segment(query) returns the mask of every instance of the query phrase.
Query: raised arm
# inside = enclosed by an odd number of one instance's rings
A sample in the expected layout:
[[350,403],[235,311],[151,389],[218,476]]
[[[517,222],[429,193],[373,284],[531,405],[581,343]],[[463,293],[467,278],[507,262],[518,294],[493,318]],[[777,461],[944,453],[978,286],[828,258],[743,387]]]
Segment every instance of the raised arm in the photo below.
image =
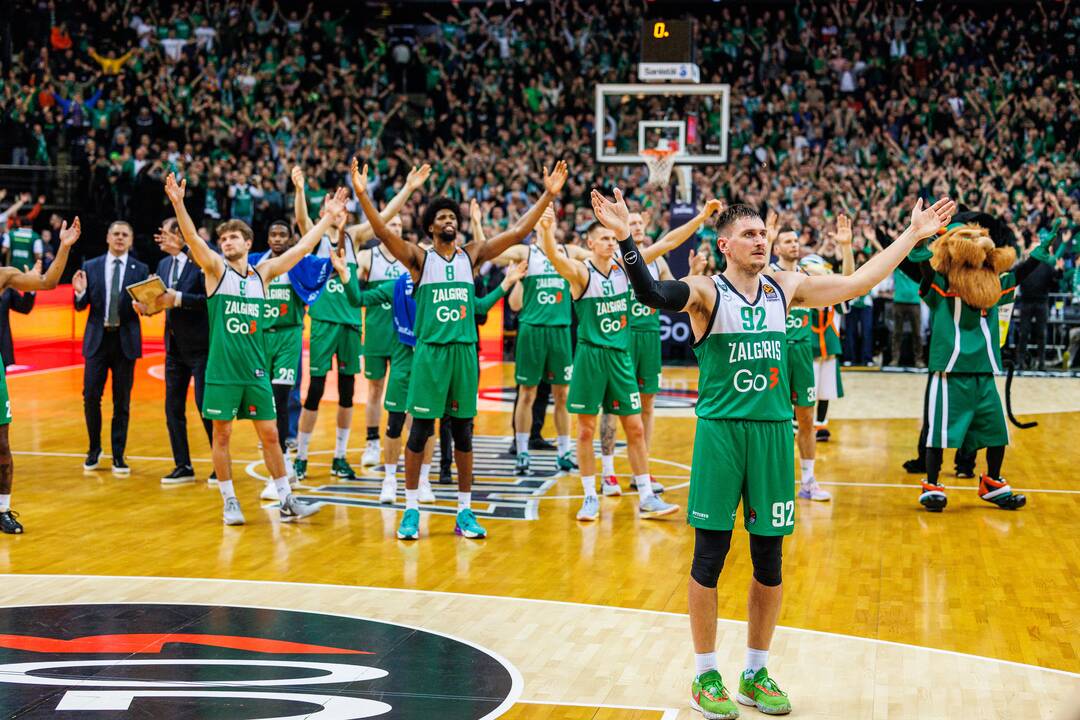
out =
[[567,178],[568,172],[566,163],[560,160],[550,174],[544,167],[544,181],[545,191],[541,197],[512,227],[485,241],[470,243],[464,247],[475,265],[495,258],[512,245],[520,243],[532,230],[544,212],[561,190]]
[[277,257],[263,256],[266,258],[258,264],[265,282],[283,274],[293,267],[305,256],[311,253],[321,238],[332,226],[335,216],[345,213],[345,204],[348,194],[346,188],[339,188],[333,196],[328,196],[325,201],[326,205],[322,218],[302,236],[298,243]]
[[837,223],[836,240],[841,249],[842,263],[842,275],[849,276],[854,273],[855,267],[852,245],[852,238],[851,221],[844,213],[837,216]]
[[305,188],[305,178],[302,169],[298,166],[294,166],[291,171],[291,177],[294,187],[294,212],[299,230],[302,234],[310,230],[312,225],[307,208]]
[[77,216],[69,227],[64,221],[59,232],[60,245],[53,263],[45,274],[41,275],[41,263],[39,259],[30,270],[24,272],[13,268],[3,268],[0,272],[0,290],[11,288],[24,292],[28,291],[49,290],[56,287],[64,271],[70,250],[81,234],[81,223]]
[[[425,164],[418,168],[414,167],[410,170],[405,184],[402,188],[387,204],[379,214],[383,221],[387,222],[398,214],[411,194],[423,186],[426,182],[431,172],[431,165]],[[345,230],[353,240],[354,245],[357,249],[373,237],[374,233],[369,220],[361,223],[348,226]],[[354,191],[355,189],[355,169],[354,172]]]
[[387,248],[391,253],[413,273],[418,273],[422,265],[424,253],[418,246],[407,242],[389,228],[376,210],[367,192],[367,164],[363,166],[362,170],[358,168],[358,160],[354,157],[352,161],[351,173],[353,185],[365,216],[369,218],[374,234]]
[[199,235],[196,227],[184,204],[184,198],[186,190],[186,178],[178,184],[173,173],[169,173],[166,178],[165,185],[165,192],[173,206],[174,212],[182,235],[190,250],[191,257],[203,271],[206,277],[215,284],[219,281],[224,272],[224,259],[208,245]]
[[[482,222],[482,212],[478,203],[474,197],[470,203],[470,233],[472,236],[472,242],[477,243],[483,243],[486,239],[483,231]],[[497,257],[502,257],[504,253]]]
[[558,252],[554,230],[555,220],[554,211],[548,208],[540,219],[538,225],[538,235],[540,247],[557,272],[571,284],[571,291],[575,297],[584,291],[589,276],[587,268],[581,261],[572,260],[562,253]]
[[874,256],[851,275],[833,275],[811,276],[798,273],[780,273],[778,279],[793,305],[808,307],[827,307],[864,295],[891,273],[901,262],[918,242],[934,234],[949,221],[956,209],[956,204],[947,198],[943,198],[925,209],[922,200],[918,200],[912,211],[909,224],[902,234],[882,252]]
[[504,266],[527,259],[528,255],[528,245],[513,245],[498,256],[492,259],[492,262],[497,265]]
[[648,264],[677,248],[694,235],[713,214],[722,212],[725,204],[720,200],[715,198],[708,201],[703,209],[695,218],[681,226],[670,231],[650,246],[639,250],[644,262]]

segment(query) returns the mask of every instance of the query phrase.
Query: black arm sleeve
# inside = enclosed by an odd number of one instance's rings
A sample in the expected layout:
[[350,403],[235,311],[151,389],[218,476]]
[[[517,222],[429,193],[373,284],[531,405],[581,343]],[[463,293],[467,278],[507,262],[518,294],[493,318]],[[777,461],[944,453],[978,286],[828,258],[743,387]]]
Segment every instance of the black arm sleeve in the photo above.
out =
[[624,267],[638,301],[646,306],[678,312],[685,308],[690,298],[690,286],[681,281],[658,281],[653,278],[641,258],[632,237],[619,241]]

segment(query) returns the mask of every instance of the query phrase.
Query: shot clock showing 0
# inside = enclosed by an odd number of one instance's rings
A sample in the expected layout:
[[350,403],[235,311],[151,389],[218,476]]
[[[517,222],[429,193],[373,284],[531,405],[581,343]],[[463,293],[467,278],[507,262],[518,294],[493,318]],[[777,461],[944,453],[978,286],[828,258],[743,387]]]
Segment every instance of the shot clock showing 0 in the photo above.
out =
[[690,20],[647,19],[643,25],[640,61],[644,63],[694,63],[691,26]]

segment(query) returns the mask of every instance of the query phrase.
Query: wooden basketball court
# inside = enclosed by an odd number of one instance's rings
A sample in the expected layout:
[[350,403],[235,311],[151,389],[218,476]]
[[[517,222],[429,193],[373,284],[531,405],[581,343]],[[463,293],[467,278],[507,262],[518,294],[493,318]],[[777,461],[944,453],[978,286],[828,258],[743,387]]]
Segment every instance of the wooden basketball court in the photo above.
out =
[[[394,510],[377,504],[378,476],[347,483],[329,477],[334,412],[321,412],[304,495],[329,503],[315,518],[294,526],[279,524],[275,508],[257,499],[264,471],[250,426],[234,434],[234,475],[248,525],[223,527],[219,491],[206,483],[210,452],[190,404],[189,430],[199,483],[165,488],[158,479],[172,468],[164,419],[161,354],[142,359],[137,366],[128,454],[130,478],[81,471],[86,439],[81,410],[81,367],[10,376],[16,473],[14,503],[28,532],[0,538],[0,606],[143,603],[249,606],[366,618],[452,636],[501,657],[515,681],[497,710],[507,718],[691,718],[686,695],[693,672],[685,594],[694,536],[683,520],[638,520],[634,495],[602,500],[601,522],[584,526],[573,519],[582,495],[578,475],[514,479],[508,455],[509,407],[499,389],[512,386],[512,367],[492,363],[483,369],[474,507],[491,536],[480,543],[453,535],[454,487],[435,485],[439,503],[423,514],[420,542],[404,543],[393,538],[404,497]],[[925,375],[850,371],[843,378],[848,395],[831,409],[832,442],[819,444],[818,478],[835,498],[825,505],[799,501],[796,534],[785,543],[785,601],[769,667],[803,718],[970,718],[1011,717],[1074,718],[1080,705],[1080,481],[1077,477],[1080,378],[1019,378],[1014,386],[1016,413],[1040,425],[1014,434],[1003,472],[1030,501],[1020,512],[1005,512],[977,499],[974,481],[943,475],[951,496],[944,514],[930,515],[917,505],[917,479],[899,468],[914,451]],[[664,381],[672,391],[657,419],[650,467],[671,500],[685,506],[694,421],[682,392],[695,390],[696,372],[669,368]],[[734,678],[743,660],[749,559],[745,534],[738,531],[720,585],[719,658],[724,677]],[[358,466],[362,429],[354,432],[350,459]],[[66,636],[64,628],[36,627],[35,634]],[[20,635],[32,629],[3,626],[0,635]],[[617,466],[626,487],[628,467],[622,455]],[[44,704],[28,717],[53,717]]]

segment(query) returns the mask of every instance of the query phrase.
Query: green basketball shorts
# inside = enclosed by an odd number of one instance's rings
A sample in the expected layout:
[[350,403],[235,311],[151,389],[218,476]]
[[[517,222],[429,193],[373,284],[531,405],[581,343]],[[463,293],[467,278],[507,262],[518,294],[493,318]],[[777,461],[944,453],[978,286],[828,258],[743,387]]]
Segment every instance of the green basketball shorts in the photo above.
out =
[[268,329],[263,333],[267,364],[270,374],[272,384],[293,385],[297,383],[296,374],[302,352],[303,325]]
[[787,359],[789,380],[793,405],[801,407],[814,407],[817,399],[814,367],[813,344],[809,342],[797,342],[787,344]]
[[325,376],[330,371],[332,358],[336,355],[339,373],[355,375],[360,373],[362,348],[360,328],[354,326],[311,319],[309,362],[309,371],[311,376]]
[[573,371],[573,356],[571,348],[571,335],[569,326],[545,326],[522,323],[519,327],[515,349],[515,379],[518,385],[530,387],[536,386],[545,381],[553,385],[565,385],[570,383]]
[[993,374],[963,374],[936,372],[931,379],[928,413],[928,426],[927,447],[938,448],[958,448],[965,446],[973,448],[1008,446],[1009,438],[1005,415]]
[[394,348],[391,360],[389,376],[386,385],[384,397],[384,408],[390,412],[407,412],[408,395],[414,351],[412,346],[399,342]]
[[414,418],[427,419],[440,418],[447,414],[459,418],[474,418],[477,412],[479,369],[476,344],[472,343],[433,344],[418,342],[414,351],[407,403],[408,411]]
[[272,420],[276,419],[274,400],[270,382],[267,380],[257,385],[228,385],[207,383],[205,387],[202,414],[204,418],[211,420],[226,421],[235,419]]
[[659,333],[646,331],[640,332],[631,330],[631,354],[634,371],[639,391],[644,394],[655,394],[659,392],[662,369],[661,344]]
[[386,377],[388,366],[392,360],[389,356],[379,355],[370,355],[365,352],[363,356],[364,357],[363,370],[364,377],[369,380],[380,380]]
[[0,425],[10,424],[13,418],[11,409],[11,405],[8,387],[6,381],[6,370],[2,362],[0,362]]
[[732,530],[740,501],[743,505],[744,526],[749,533],[768,536],[789,535],[794,531],[795,492],[794,481],[794,445],[790,421],[723,420],[698,418],[694,442],[687,514],[688,523],[693,527],[712,530]]
[[601,409],[612,415],[632,415],[641,413],[641,401],[630,355],[625,351],[591,345],[579,341],[574,357],[573,373],[569,388],[567,405],[570,413],[585,415],[598,415]]

